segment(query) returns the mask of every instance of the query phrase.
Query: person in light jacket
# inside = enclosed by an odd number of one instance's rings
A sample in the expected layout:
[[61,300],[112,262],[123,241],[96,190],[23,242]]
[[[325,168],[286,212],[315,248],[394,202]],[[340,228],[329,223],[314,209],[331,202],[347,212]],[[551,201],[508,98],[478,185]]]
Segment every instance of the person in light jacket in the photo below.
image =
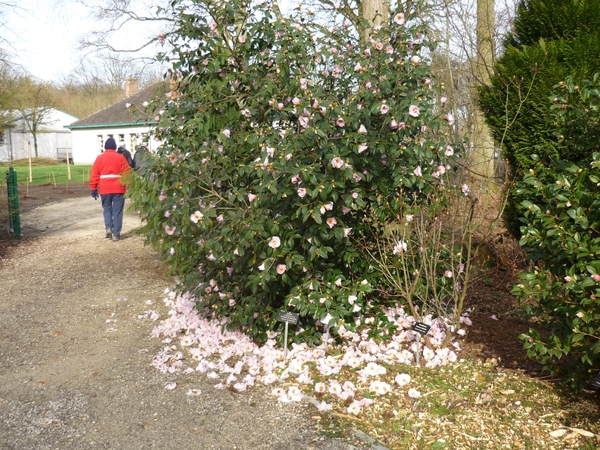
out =
[[103,211],[106,234],[106,238],[112,238],[113,241],[119,241],[122,227],[126,187],[123,181],[124,177],[131,168],[125,156],[116,152],[117,146],[114,138],[108,138],[105,143],[105,151],[97,157],[91,169],[90,181],[91,195],[96,201],[100,195]]

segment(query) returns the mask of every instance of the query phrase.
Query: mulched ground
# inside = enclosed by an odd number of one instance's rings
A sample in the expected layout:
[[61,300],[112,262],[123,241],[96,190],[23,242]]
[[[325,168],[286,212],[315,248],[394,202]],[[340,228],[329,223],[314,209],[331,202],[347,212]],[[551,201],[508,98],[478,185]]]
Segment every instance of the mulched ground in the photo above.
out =
[[[543,376],[540,365],[527,357],[526,353],[518,336],[528,331],[529,325],[516,315],[517,308],[514,297],[510,295],[510,291],[517,278],[520,267],[519,256],[513,256],[508,263],[502,255],[492,256],[485,272],[479,275],[476,283],[472,286],[468,296],[466,308],[471,308],[470,316],[473,324],[465,341],[466,353],[484,360],[496,359],[499,366],[522,371],[533,377]],[[73,183],[68,185],[56,185],[21,186],[19,190],[19,204],[21,214],[48,203],[57,202],[70,198],[90,196],[89,184]],[[9,233],[8,211],[5,185],[0,191],[0,258],[4,258],[10,248],[18,245],[30,238],[16,239]],[[514,245],[505,237],[505,247],[511,246],[509,250],[514,252]]]

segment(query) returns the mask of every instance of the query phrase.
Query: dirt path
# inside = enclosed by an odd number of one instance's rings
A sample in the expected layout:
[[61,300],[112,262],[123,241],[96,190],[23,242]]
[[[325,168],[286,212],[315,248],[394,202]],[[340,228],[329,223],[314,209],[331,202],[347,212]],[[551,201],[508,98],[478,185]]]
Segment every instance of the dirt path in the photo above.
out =
[[[136,214],[126,214],[122,241],[113,242],[104,238],[101,204],[87,197],[70,199],[38,208],[23,215],[21,221],[24,236],[38,236],[13,248],[0,265],[0,449],[293,449],[348,449],[357,447],[318,435],[314,421],[307,419],[315,413],[312,406],[281,405],[261,387],[242,394],[213,389],[214,383],[200,375],[176,375],[178,387],[171,392],[163,387],[176,378],[172,375],[161,374],[150,366],[152,357],[165,345],[150,336],[154,322],[138,317],[152,307],[165,316],[164,291],[173,284],[163,276],[164,268],[154,252],[129,231],[141,225]],[[200,388],[203,394],[196,397],[185,395],[190,388]]]

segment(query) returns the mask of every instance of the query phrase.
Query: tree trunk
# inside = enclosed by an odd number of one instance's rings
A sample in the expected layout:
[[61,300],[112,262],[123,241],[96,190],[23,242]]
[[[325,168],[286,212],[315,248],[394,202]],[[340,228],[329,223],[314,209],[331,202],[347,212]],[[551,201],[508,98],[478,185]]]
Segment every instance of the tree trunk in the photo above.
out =
[[[477,27],[476,31],[477,39],[477,52],[474,71],[476,81],[475,85],[489,84],[490,78],[493,68],[495,48],[494,43],[495,12],[494,7],[494,0],[477,0]],[[477,175],[489,178],[494,176],[495,147],[491,132],[484,120],[484,116],[479,107],[476,107],[474,120],[472,170]]]
[[368,24],[368,29],[362,31],[362,36],[363,40],[367,40],[370,33],[370,29],[374,28],[388,22],[389,18],[389,1],[383,0],[363,0],[362,5],[362,18],[366,20]]

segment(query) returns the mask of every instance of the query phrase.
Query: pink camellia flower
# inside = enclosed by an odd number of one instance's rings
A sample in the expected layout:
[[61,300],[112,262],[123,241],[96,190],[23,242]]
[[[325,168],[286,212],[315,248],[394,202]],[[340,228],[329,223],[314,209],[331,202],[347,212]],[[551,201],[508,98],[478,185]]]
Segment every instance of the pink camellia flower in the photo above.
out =
[[353,199],[357,199],[359,196],[358,192],[353,192],[351,195]]
[[332,167],[337,168],[341,168],[344,166],[344,162],[338,155],[331,160],[331,163]]
[[165,232],[169,235],[173,235],[175,233],[176,227],[177,226],[170,227],[172,226],[166,225],[165,226]]
[[367,129],[366,128],[362,123],[359,127],[359,128],[357,132],[361,134],[363,134],[367,133]]
[[399,125],[398,126],[398,122],[394,119],[393,118],[389,125],[390,128],[393,129],[397,129]]
[[[352,229],[353,228],[344,228],[344,237],[348,237],[349,236]],[[600,280],[600,275],[599,278]]]
[[467,184],[463,184],[461,189],[462,193],[466,196],[469,194],[470,190],[469,186]]
[[385,52],[388,54],[392,54],[394,53],[394,49],[391,45],[387,45],[385,48]]
[[299,106],[301,104],[301,100],[299,98],[295,97],[292,100],[292,104],[295,106]]
[[300,81],[300,85],[301,89],[305,90],[307,89],[307,85],[308,81],[306,78],[301,78]]
[[230,130],[228,129],[224,129],[222,132],[223,135],[228,138],[230,137]]
[[418,117],[420,113],[420,110],[418,106],[414,105],[410,105],[409,110],[409,115],[413,117]]
[[344,127],[345,125],[345,120],[341,117],[339,117],[336,121],[336,125],[340,127]]
[[278,264],[276,268],[276,272],[280,275],[281,275],[285,272],[287,268],[285,264]]
[[415,55],[411,57],[411,61],[414,65],[418,65],[421,61],[421,58],[419,56]]
[[567,282],[569,282],[573,281],[573,278],[569,276],[565,276],[564,279]]
[[593,274],[592,277],[594,281],[599,282],[600,280],[600,275],[598,274]]
[[389,111],[389,107],[386,103],[382,104],[380,108],[380,112],[381,114],[385,114]]
[[365,143],[362,143],[358,145],[358,153],[361,153],[365,151],[368,147],[369,146]]
[[344,23],[344,27],[346,28],[350,27],[351,23],[348,19],[345,19]]
[[421,177],[422,175],[422,170],[420,166],[417,166],[417,168],[415,168],[413,172],[416,176]]
[[277,107],[279,111],[283,110],[284,106],[284,104],[280,102],[278,104],[277,102]]
[[362,68],[362,67],[359,62],[357,62],[354,68],[355,73],[356,72],[359,72]]
[[452,271],[448,270],[447,269],[444,273],[444,277],[448,278],[452,278],[453,274],[452,275]]
[[191,219],[194,223],[198,223],[199,221],[203,219],[203,215],[200,211],[196,211],[191,215]]
[[235,299],[229,299],[229,306],[232,307],[236,305],[236,303]]
[[445,104],[447,101],[448,100],[447,97],[443,96],[440,98],[440,102],[443,104]]
[[299,120],[300,125],[304,128],[307,128],[309,124],[309,118],[305,116],[300,116],[298,120]]
[[162,190],[159,196],[159,201],[163,201],[167,198],[165,192],[163,191]]
[[299,196],[300,197],[302,198],[306,196],[307,192],[308,191],[304,188],[298,188],[297,192]]
[[397,25],[402,26],[405,22],[405,17],[403,13],[399,13],[395,15],[393,20]]
[[277,236],[273,236],[269,242],[269,244],[268,244],[270,247],[275,249],[279,247],[281,244],[280,238]]
[[408,392],[408,396],[412,398],[419,398],[421,395],[421,393],[417,390],[413,388],[410,388]]
[[331,217],[327,219],[326,222],[329,227],[332,228],[337,224],[337,220],[335,218]]
[[444,152],[446,156],[452,156],[454,153],[454,151],[452,147],[448,145],[445,150],[445,152]]
[[351,209],[345,206],[342,207],[342,212],[344,215],[348,214],[351,210]]
[[454,123],[454,118],[452,114],[451,113],[447,113],[444,117],[450,126],[452,126]]
[[255,200],[256,199],[256,195],[251,193],[249,193],[248,196],[249,201],[251,202]]
[[381,51],[383,49],[384,45],[383,43],[379,42],[378,41],[375,45],[375,49],[379,51]]
[[242,35],[238,36],[238,41],[243,44],[244,43],[245,43],[247,38],[246,35]]
[[396,375],[395,379],[394,379],[396,383],[400,386],[404,386],[410,383],[411,379],[410,375],[406,374],[407,373],[404,373]]
[[335,285],[339,287],[343,286],[342,285],[342,281],[341,278],[339,278],[335,281]]

